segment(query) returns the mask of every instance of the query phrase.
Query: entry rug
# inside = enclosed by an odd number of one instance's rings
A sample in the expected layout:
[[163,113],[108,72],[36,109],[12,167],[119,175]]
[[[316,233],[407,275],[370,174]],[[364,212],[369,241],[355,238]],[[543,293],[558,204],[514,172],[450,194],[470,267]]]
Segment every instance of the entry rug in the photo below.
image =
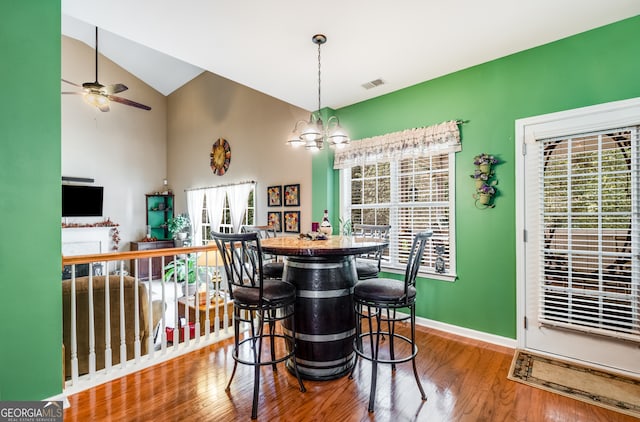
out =
[[634,379],[571,363],[537,355],[521,350],[516,350],[509,373],[508,378],[525,384],[613,410],[640,418],[640,379]]

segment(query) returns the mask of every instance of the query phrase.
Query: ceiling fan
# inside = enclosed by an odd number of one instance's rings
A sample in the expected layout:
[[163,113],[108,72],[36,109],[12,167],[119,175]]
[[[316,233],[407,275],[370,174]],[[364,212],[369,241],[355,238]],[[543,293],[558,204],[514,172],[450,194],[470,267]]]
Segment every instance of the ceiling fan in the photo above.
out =
[[73,91],[63,91],[62,94],[66,94],[83,95],[85,102],[97,108],[102,112],[106,112],[110,110],[109,104],[112,101],[142,109],[151,111],[151,107],[145,105],[137,102],[113,95],[124,91],[129,88],[123,84],[103,85],[98,82],[98,26],[95,29],[96,34],[95,59],[95,72],[96,76],[94,82],[86,82],[80,85],[64,79],[61,80],[68,84],[82,88],[81,92]]

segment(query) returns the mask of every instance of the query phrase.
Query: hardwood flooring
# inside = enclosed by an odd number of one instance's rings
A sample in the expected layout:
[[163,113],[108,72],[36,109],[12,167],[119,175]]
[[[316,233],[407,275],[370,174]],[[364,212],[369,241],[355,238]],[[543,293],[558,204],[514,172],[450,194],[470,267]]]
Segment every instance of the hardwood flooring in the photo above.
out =
[[[262,369],[258,421],[475,421],[637,421],[632,417],[508,380],[507,376],[514,350],[419,327],[418,332],[418,369],[428,400],[421,401],[410,363],[399,364],[393,376],[388,365],[379,365],[375,413],[367,413],[372,365],[366,361],[359,361],[352,381],[347,376],[331,381],[304,381],[308,392],[300,393],[295,378],[280,364],[276,373],[269,366]],[[65,410],[64,421],[231,421],[250,419],[253,382],[252,368],[240,364],[228,394],[224,390],[233,365],[231,356],[232,340],[222,342],[69,397],[71,407]]]

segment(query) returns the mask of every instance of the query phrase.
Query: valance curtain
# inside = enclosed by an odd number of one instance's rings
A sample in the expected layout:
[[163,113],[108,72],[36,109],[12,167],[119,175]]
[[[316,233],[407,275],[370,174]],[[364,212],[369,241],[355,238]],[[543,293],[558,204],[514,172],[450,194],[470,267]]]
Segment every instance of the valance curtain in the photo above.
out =
[[196,246],[201,245],[201,236],[194,235],[201,232],[202,228],[202,211],[204,199],[204,191],[200,190],[192,190],[186,192],[187,198],[187,208],[192,231],[191,238],[195,240]]
[[460,135],[457,121],[449,121],[443,123],[426,127],[409,129],[354,141],[341,150],[336,150],[334,160],[334,169],[343,169],[352,167],[356,165],[369,164],[378,162],[395,160],[413,157],[426,156],[448,152],[456,152],[461,150]]

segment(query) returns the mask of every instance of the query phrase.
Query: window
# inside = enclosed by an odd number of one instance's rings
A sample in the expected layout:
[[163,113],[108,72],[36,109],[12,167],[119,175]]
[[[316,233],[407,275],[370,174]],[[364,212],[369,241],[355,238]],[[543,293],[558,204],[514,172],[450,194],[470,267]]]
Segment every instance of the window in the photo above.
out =
[[[228,196],[225,195],[222,216],[222,220],[219,226],[212,231],[218,231],[224,233],[229,233],[233,232]],[[249,194],[244,215],[243,225],[255,225],[255,220],[254,189],[252,189]],[[202,216],[202,225],[201,236],[204,241],[211,239],[211,233],[212,229],[207,210],[207,202],[206,196],[203,203]]]
[[390,246],[382,260],[383,267],[405,271],[410,248],[415,233],[426,230],[431,230],[433,235],[423,257],[421,273],[436,274],[436,260],[444,261],[444,270],[439,273],[447,280],[455,275],[455,265],[451,216],[453,208],[453,184],[451,180],[454,174],[454,156],[451,151],[429,156],[413,158],[404,158],[370,164],[357,165],[342,171],[342,190],[343,218],[350,218],[353,224],[391,224]]
[[542,267],[540,283],[541,295],[541,321],[580,330],[601,330],[638,336],[640,332],[640,323],[638,318],[637,241],[637,193],[639,189],[638,166],[638,141],[637,128],[625,128],[542,140],[538,155],[541,176],[542,202],[540,206],[540,228]]

